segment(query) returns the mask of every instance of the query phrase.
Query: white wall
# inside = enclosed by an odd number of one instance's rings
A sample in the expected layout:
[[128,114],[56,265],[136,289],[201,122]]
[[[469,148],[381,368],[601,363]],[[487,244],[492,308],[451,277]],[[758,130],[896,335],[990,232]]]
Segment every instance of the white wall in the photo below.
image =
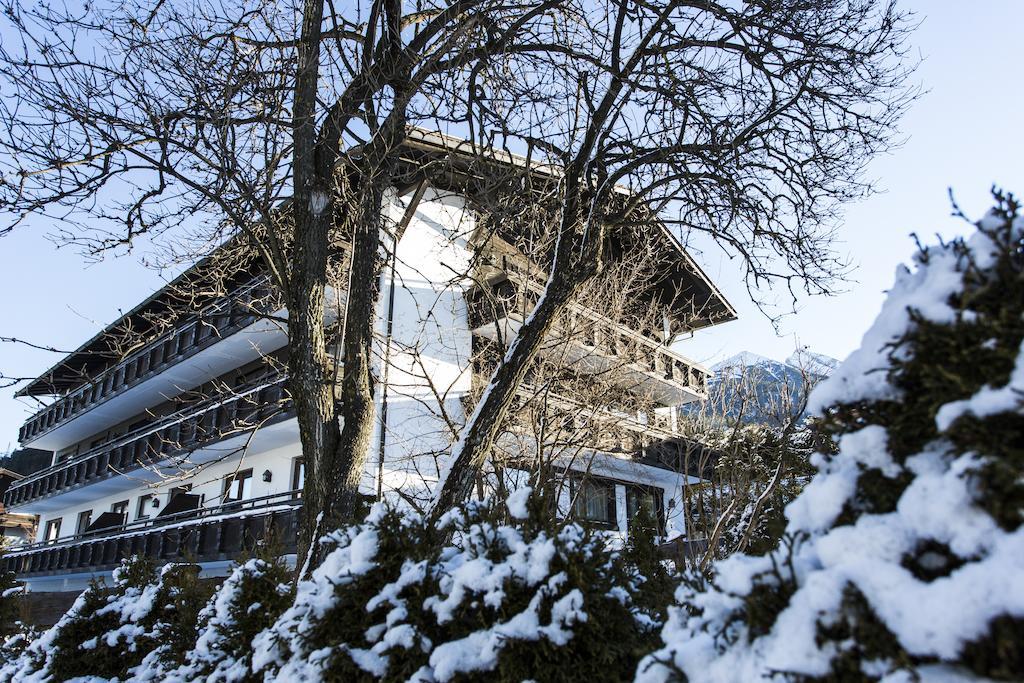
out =
[[[383,470],[383,492],[401,488],[406,494],[418,490],[424,495],[423,483],[436,481],[439,463],[436,456],[447,451],[453,439],[448,420],[461,424],[465,417],[460,399],[470,390],[471,375],[469,369],[472,340],[467,323],[464,293],[467,282],[464,276],[473,258],[466,241],[476,226],[474,214],[466,209],[463,198],[427,189],[398,247],[394,275],[386,271],[382,291],[378,329],[383,340],[386,335],[388,307],[393,293],[392,336],[378,347],[378,377],[383,377],[383,356],[388,357],[387,418]],[[379,457],[379,429],[375,431],[369,476],[375,492]],[[397,220],[405,209],[406,196],[394,206],[393,217]],[[384,394],[378,389],[378,419]]]
[[[387,491],[422,489],[424,480],[436,480],[437,469],[434,455],[447,449],[452,435],[442,414],[459,421],[464,419],[460,398],[469,390],[471,339],[466,323],[463,277],[472,258],[465,241],[476,225],[461,198],[427,189],[399,245],[393,280],[390,269],[386,269],[379,308],[378,331],[381,339],[375,360],[378,377],[382,377],[385,352],[389,359],[388,421],[385,436],[383,489]],[[224,476],[238,470],[253,468],[252,498],[286,492],[291,488],[293,459],[301,454],[297,429],[292,419],[286,425],[274,427],[276,449],[256,448],[214,464],[204,464],[196,475],[161,483],[157,476],[139,471],[125,475],[115,482],[95,484],[51,499],[54,503],[66,501],[59,509],[42,513],[39,535],[41,541],[48,521],[62,519],[60,538],[75,535],[79,513],[91,509],[94,519],[120,501],[129,500],[129,523],[136,521],[138,497],[155,492],[162,508],[167,503],[171,487],[192,484],[194,494],[204,495],[207,508],[221,503]],[[379,423],[375,429],[362,487],[365,493],[376,494],[379,465]],[[193,453],[191,460],[197,463],[223,457],[226,447],[222,444]],[[390,208],[390,219],[399,221],[411,196],[395,198]],[[385,343],[387,313],[394,288],[391,349]],[[378,384],[378,419],[384,394]],[[262,472],[271,471],[271,483],[263,482]],[[160,510],[149,508],[150,519]]]
[[[561,464],[572,472],[584,477],[614,482],[616,502],[616,529],[610,534],[623,540],[631,522],[627,517],[626,486],[632,484],[647,488],[656,488],[662,490],[662,511],[665,521],[665,539],[670,540],[680,536],[687,536],[682,504],[685,484],[696,484],[700,479],[661,468],[654,467],[604,453],[591,452],[578,455]],[[530,473],[521,470],[506,470],[506,484],[511,491],[527,484]],[[572,502],[570,488],[567,483],[560,491],[559,502],[559,514],[568,516]]]

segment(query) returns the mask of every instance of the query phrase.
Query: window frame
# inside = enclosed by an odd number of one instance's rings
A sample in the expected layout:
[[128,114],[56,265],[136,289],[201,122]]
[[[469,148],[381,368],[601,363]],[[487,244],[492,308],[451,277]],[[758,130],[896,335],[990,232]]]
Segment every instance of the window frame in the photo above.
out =
[[[240,502],[251,498],[253,477],[253,468],[236,471],[225,476],[222,492],[222,503],[226,504],[231,503]],[[239,498],[230,497],[230,492],[236,481],[242,482],[239,492]],[[247,482],[250,490],[248,498],[245,495],[245,488]]]
[[627,532],[639,507],[631,513],[631,501],[636,499],[637,495],[652,495],[655,509],[655,520],[656,527],[654,531],[657,536],[664,536],[666,527],[665,512],[665,489],[652,485],[647,486],[635,483],[625,483],[625,508]]
[[194,486],[190,483],[186,483],[179,486],[173,487],[169,490],[169,500],[180,494],[190,494]]
[[150,493],[139,496],[136,507],[136,521],[141,521],[150,519],[150,515],[146,510],[155,498],[155,494]]
[[126,499],[112,504],[110,508],[110,512],[120,514],[122,515],[122,526],[127,524],[128,520],[130,499]]
[[[611,479],[594,476],[572,477],[570,481],[570,493],[572,504],[571,514],[573,518],[584,524],[600,529],[611,530],[618,530],[618,519],[617,482]],[[607,520],[590,518],[585,515],[585,503],[586,499],[581,496],[586,486],[603,488],[609,493],[606,505]]]
[[[82,511],[77,515],[76,530],[76,535],[84,535],[92,522],[92,515],[93,509]],[[84,525],[82,524],[84,519]]]
[[305,472],[305,459],[301,455],[292,459],[291,488],[292,491],[298,491],[297,495],[301,497],[304,486]]
[[60,534],[63,517],[59,517],[55,519],[48,520],[44,528],[44,541],[47,543],[55,543],[60,538]]

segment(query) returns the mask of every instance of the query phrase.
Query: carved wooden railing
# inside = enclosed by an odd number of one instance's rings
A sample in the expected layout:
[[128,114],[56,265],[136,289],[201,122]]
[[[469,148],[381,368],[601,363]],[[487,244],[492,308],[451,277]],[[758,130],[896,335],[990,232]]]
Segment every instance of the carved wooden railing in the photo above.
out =
[[249,551],[273,529],[273,537],[282,554],[294,553],[301,506],[300,490],[270,496],[233,502],[216,507],[205,507],[49,542],[41,542],[9,550],[0,561],[3,569],[14,572],[20,578],[109,570],[117,566],[121,560],[136,555],[161,563],[176,561],[200,562],[235,559],[242,551]]
[[[608,358],[620,358],[625,365],[632,366],[655,378],[688,390],[700,396],[706,396],[707,386],[710,371],[652,338],[590,311],[581,306],[574,306],[569,314],[585,318],[587,323],[580,326],[580,333],[572,341]],[[467,294],[470,329],[479,329],[506,318],[522,321],[535,307],[541,295],[540,287],[528,286],[511,278],[489,285],[489,292],[477,287]]]
[[288,377],[283,373],[274,371],[249,385],[203,399],[88,452],[40,471],[13,483],[3,496],[4,505],[10,507],[21,505],[99,481],[148,465],[155,464],[176,454],[190,452],[239,434],[251,431],[261,425],[291,416],[291,401],[283,388]]
[[266,276],[260,276],[232,293],[210,304],[197,314],[184,320],[181,325],[174,327],[93,378],[85,380],[81,386],[38,412],[19,429],[19,441],[24,442],[41,436],[88,410],[162,372],[221,340],[248,326],[257,319],[259,313],[269,313],[275,306]]

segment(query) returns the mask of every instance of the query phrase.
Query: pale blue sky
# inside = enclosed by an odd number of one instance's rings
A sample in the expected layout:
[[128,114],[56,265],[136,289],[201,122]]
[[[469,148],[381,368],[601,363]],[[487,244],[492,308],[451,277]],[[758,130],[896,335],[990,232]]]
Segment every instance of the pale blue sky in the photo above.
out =
[[[1017,0],[963,2],[918,0],[902,4],[915,10],[924,22],[911,39],[914,50],[925,59],[914,78],[931,91],[915,104],[901,125],[908,142],[892,154],[876,159],[869,172],[886,192],[849,207],[839,233],[839,248],[858,267],[844,295],[804,300],[798,313],[782,321],[782,336],[776,336],[768,320],[750,304],[734,263],[713,252],[698,254],[698,259],[740,312],[741,320],[700,332],[679,345],[679,350],[697,360],[712,363],[744,349],[782,360],[798,343],[841,359],[856,347],[878,309],[898,263],[906,261],[914,247],[909,233],[916,231],[929,241],[936,232],[948,237],[965,232],[970,227],[951,217],[946,188],[952,187],[968,215],[980,217],[989,205],[989,187],[995,183],[1024,195],[1024,139],[1019,125],[1024,107],[1024,43],[1019,36],[1024,20],[1024,3]],[[0,336],[15,336],[63,349],[73,349],[160,285],[162,277],[142,265],[137,254],[90,265],[70,249],[57,249],[45,237],[48,226],[38,222],[0,240]],[[31,377],[49,367],[58,357],[42,351],[0,344],[0,371]],[[0,390],[0,452],[16,445],[18,426],[35,411],[30,401],[15,400],[11,389]]]

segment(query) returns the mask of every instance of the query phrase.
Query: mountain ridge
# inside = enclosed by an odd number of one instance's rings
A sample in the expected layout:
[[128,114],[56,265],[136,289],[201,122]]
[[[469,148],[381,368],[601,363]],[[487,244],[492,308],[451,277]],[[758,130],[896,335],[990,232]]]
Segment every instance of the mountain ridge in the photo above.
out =
[[753,367],[765,365],[782,365],[804,370],[819,375],[829,375],[842,364],[840,360],[825,354],[813,352],[805,347],[796,350],[784,360],[778,360],[750,351],[741,351],[729,357],[710,366],[713,372],[718,372],[732,368],[738,368]]
[[804,390],[805,383],[816,384],[836,370],[842,364],[838,359],[811,351],[805,347],[798,349],[782,362],[750,351],[742,351],[711,366],[713,374],[708,383],[708,400],[684,409],[684,412],[710,412],[728,418],[742,417],[743,422],[765,424],[777,421],[779,408],[791,404]]

